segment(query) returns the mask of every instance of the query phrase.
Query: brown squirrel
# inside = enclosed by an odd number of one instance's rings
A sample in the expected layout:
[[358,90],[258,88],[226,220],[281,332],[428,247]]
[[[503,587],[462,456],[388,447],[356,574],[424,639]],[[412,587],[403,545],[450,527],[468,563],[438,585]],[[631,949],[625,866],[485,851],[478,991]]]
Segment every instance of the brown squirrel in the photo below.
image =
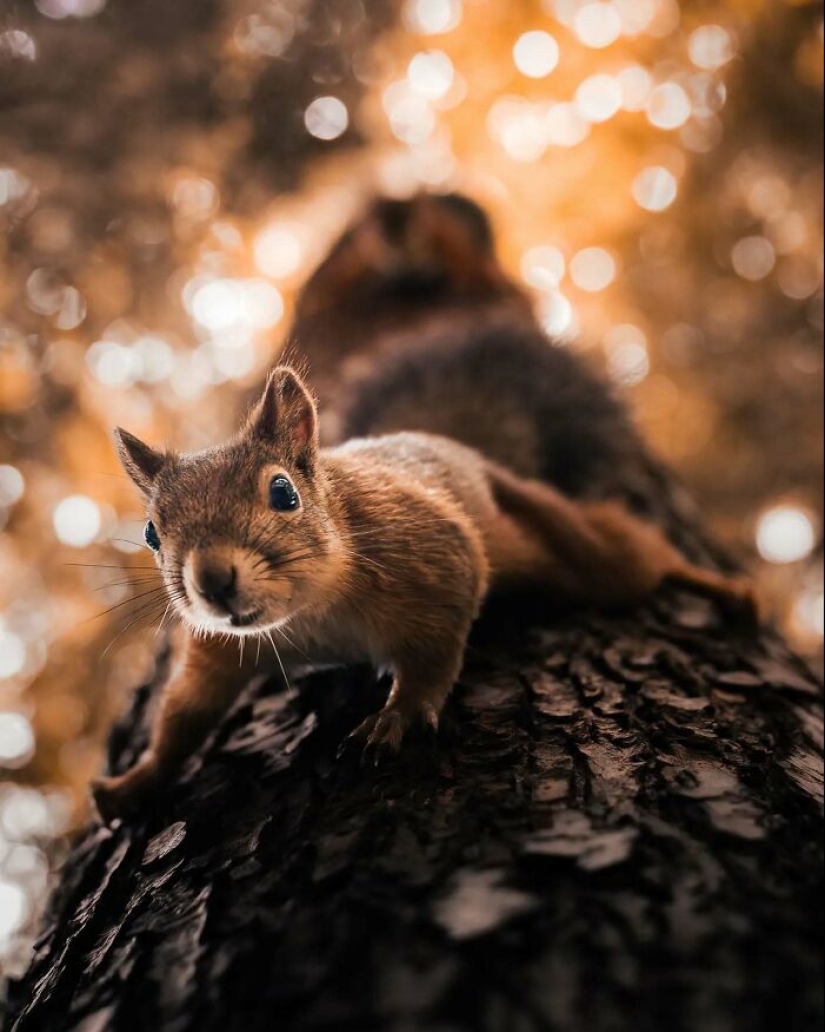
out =
[[[420,269],[421,322],[444,334],[433,310],[466,328],[435,353],[432,338],[398,346],[384,342],[385,396],[382,400],[376,377],[342,376],[338,387],[347,396],[337,415],[343,432],[369,409],[379,432],[322,448],[317,403],[303,378],[290,366],[277,367],[237,438],[196,456],[156,451],[121,429],[115,433],[123,466],[147,498],[146,535],[182,623],[148,751],[130,771],[94,784],[94,800],[107,821],[130,812],[171,778],[222,718],[255,667],[255,648],[239,663],[238,639],[269,639],[283,669],[364,661],[393,670],[394,683],[385,706],[352,733],[366,747],[398,749],[408,729],[418,722],[436,728],[442,708],[460,673],[471,629],[489,592],[535,585],[568,604],[620,608],[637,606],[668,579],[714,599],[733,612],[754,615],[750,583],[694,566],[652,525],[640,520],[617,501],[578,501],[536,478],[558,469],[557,482],[572,491],[580,473],[551,454],[569,434],[556,411],[558,441],[538,424],[544,394],[592,399],[591,414],[606,426],[585,466],[612,459],[627,425],[622,411],[574,360],[564,362],[567,380],[548,379],[537,338],[517,292],[498,270],[476,208],[456,199],[426,198],[395,210],[393,216],[420,235],[422,261],[436,257],[433,270]],[[397,290],[404,306],[417,291],[402,242],[389,272],[381,269],[390,245],[351,254],[352,236],[343,241],[306,289],[297,325],[324,312],[330,335],[337,328],[331,314],[350,306],[352,328],[372,310],[378,326],[397,301],[381,311],[380,291]],[[494,333],[505,333],[510,318],[512,353],[500,363],[499,395],[484,409],[485,392],[494,384],[486,325],[474,334],[473,308],[489,311],[496,290],[506,313]],[[535,376],[543,368],[545,377],[522,399],[517,374],[506,372],[516,357]],[[493,443],[472,448],[483,429],[468,423],[474,378],[483,404],[474,414]],[[311,367],[325,361],[323,335],[302,334]],[[444,425],[443,389],[455,388],[454,426]],[[406,431],[387,424],[410,412],[413,422]],[[512,466],[505,464],[521,439],[523,449]],[[437,304],[425,300],[432,289],[445,292]],[[357,353],[359,334],[341,335]],[[429,432],[428,416],[450,436]],[[368,279],[378,284],[376,295],[362,288]],[[373,224],[368,236],[387,234]],[[359,417],[358,390],[366,401]],[[475,372],[470,361],[486,356]]]

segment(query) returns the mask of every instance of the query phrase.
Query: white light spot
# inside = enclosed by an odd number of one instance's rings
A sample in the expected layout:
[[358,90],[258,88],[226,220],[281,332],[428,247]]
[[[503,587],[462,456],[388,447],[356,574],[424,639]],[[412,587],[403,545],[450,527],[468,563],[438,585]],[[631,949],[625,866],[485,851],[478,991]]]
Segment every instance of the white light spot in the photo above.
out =
[[545,31],[532,31],[521,36],[514,47],[514,59],[516,66],[521,73],[530,78],[537,79],[542,79],[550,75],[558,66],[560,55],[559,47],[554,37]]
[[213,332],[225,330],[243,321],[244,313],[242,292],[237,281],[227,280],[214,280],[200,287],[195,293],[192,299],[192,315],[200,325]]
[[622,31],[622,18],[614,3],[600,2],[589,3],[582,7],[575,16],[573,23],[574,31],[583,44],[594,49],[603,49],[609,46],[618,39]]
[[47,17],[57,20],[73,17],[78,18],[87,18],[92,17],[102,12],[108,0],[36,0],[37,9]]
[[132,347],[133,354],[136,358],[139,369],[139,377],[142,382],[153,384],[160,383],[168,379],[174,371],[176,362],[174,350],[164,339],[155,336],[149,335],[138,338]]
[[548,145],[567,148],[572,148],[583,142],[591,132],[590,123],[580,115],[575,105],[567,103],[553,105],[544,116],[544,127],[545,139]]
[[135,355],[129,347],[112,341],[99,341],[92,345],[86,353],[86,362],[93,376],[101,383],[107,386],[116,387],[130,386],[136,382],[140,371],[140,367]]
[[24,641],[16,634],[6,629],[0,620],[0,679],[11,678],[21,673],[26,663],[26,649]]
[[656,5],[655,0],[614,0],[614,4],[620,16],[623,35],[630,37],[635,37],[640,35],[648,29],[652,22],[656,13]]
[[8,767],[19,767],[25,765],[31,758],[34,752],[35,743],[33,731],[30,722],[21,714],[9,712],[0,713],[0,765]]
[[816,263],[808,261],[804,258],[791,257],[785,260],[779,269],[778,278],[780,287],[786,296],[798,301],[807,300],[822,286],[822,276]]
[[455,72],[453,64],[449,56],[441,51],[431,51],[420,53],[413,57],[408,67],[408,79],[412,90],[418,95],[428,100],[440,100],[448,94],[455,80]]
[[692,33],[689,40],[689,50],[690,58],[697,67],[707,70],[714,70],[720,68],[732,60],[735,54],[735,50],[732,38],[729,32],[721,26],[715,25],[708,25],[699,28]]
[[9,465],[0,465],[0,508],[9,508],[22,498],[25,488],[24,478],[17,468]]
[[604,123],[617,114],[622,105],[623,97],[621,85],[615,77],[605,74],[597,74],[583,81],[576,92],[576,107],[581,116],[591,123]]
[[678,0],[655,0],[653,17],[645,32],[654,38],[663,39],[671,35],[679,28],[681,21],[681,10]]
[[645,169],[638,175],[633,184],[633,197],[641,208],[653,212],[658,212],[666,210],[674,203],[678,194],[678,185],[676,177],[667,169],[661,166],[654,166]]
[[548,335],[559,338],[569,337],[575,333],[576,325],[575,311],[569,299],[559,291],[551,291],[543,298],[541,306],[541,322]]
[[26,894],[22,888],[16,883],[2,879],[0,883],[0,942],[8,941],[23,928],[28,917],[28,907]]
[[430,35],[444,34],[455,29],[460,25],[463,15],[463,6],[461,0],[410,0],[405,11],[405,17],[408,27],[414,32]]
[[591,247],[581,251],[572,259],[570,269],[572,279],[579,288],[588,292],[598,292],[607,288],[615,279],[617,268],[615,259],[608,251],[597,247]]
[[61,306],[55,317],[55,326],[59,329],[67,331],[78,328],[86,318],[87,310],[86,301],[80,292],[75,287],[67,287],[64,292]]
[[607,357],[608,372],[612,380],[622,387],[636,386],[646,378],[650,371],[650,362],[646,335],[640,328],[631,324],[622,324],[611,328],[606,335],[604,343]]
[[825,593],[821,589],[805,592],[797,601],[794,607],[794,620],[806,633],[821,638],[825,637]]
[[11,168],[5,167],[0,167],[0,208],[23,199],[31,189],[31,185],[24,175]]
[[27,788],[8,786],[0,795],[0,828],[5,835],[19,842],[28,839],[53,835],[56,830],[56,821],[48,800],[41,792]]
[[648,101],[647,110],[648,119],[655,127],[666,130],[673,130],[681,127],[687,122],[691,115],[691,104],[688,95],[684,89],[676,83],[671,82],[658,85],[652,92]]
[[621,387],[631,387],[640,384],[648,375],[650,371],[650,361],[647,349],[643,342],[631,340],[609,347],[607,356],[608,370],[611,379]]
[[520,98],[504,97],[496,102],[490,112],[488,119],[488,127],[491,134],[497,140],[512,159],[524,163],[534,162],[542,156],[547,147],[544,119],[541,111],[538,106],[531,104]]
[[280,5],[269,4],[264,11],[250,15],[240,20],[235,28],[234,39],[237,46],[243,53],[253,55],[265,55],[269,57],[279,57],[283,55],[295,37],[297,22],[295,15]]
[[34,61],[37,57],[37,47],[34,39],[27,33],[21,30],[8,30],[0,34],[0,55],[5,51],[13,58]]
[[257,266],[261,272],[276,279],[286,279],[294,275],[300,270],[305,259],[304,247],[296,230],[287,225],[274,223],[261,230],[255,238],[254,247],[254,255]]
[[760,236],[752,236],[740,240],[734,247],[732,253],[732,262],[735,270],[742,278],[755,282],[765,279],[774,270],[776,263],[776,252],[769,240]]
[[257,329],[270,329],[280,322],[284,314],[285,308],[282,295],[274,286],[262,280],[250,280],[243,283],[244,311],[244,320]]
[[81,548],[89,546],[99,535],[102,523],[101,513],[97,504],[87,496],[76,495],[65,498],[57,505],[53,513],[53,524],[56,535],[60,542],[71,547]]
[[29,307],[38,314],[48,316],[55,316],[60,312],[65,300],[66,285],[60,274],[49,268],[38,268],[31,273],[26,282],[26,294]]
[[531,249],[524,255],[521,266],[522,277],[526,283],[535,289],[545,291],[557,289],[564,277],[566,269],[566,261],[564,255],[558,248],[551,246],[539,246]]
[[411,96],[397,101],[392,107],[389,117],[391,130],[398,139],[410,146],[416,146],[424,143],[432,134],[436,127],[436,118],[428,103],[423,98]]
[[727,88],[724,82],[717,81],[709,72],[692,76],[689,84],[693,114],[700,119],[706,119],[712,117],[723,109],[727,100]]
[[795,506],[778,506],[767,511],[760,518],[757,526],[756,543],[760,554],[766,561],[777,564],[795,563],[806,559],[816,547],[818,534],[813,515]]
[[653,85],[653,77],[645,68],[639,65],[626,66],[616,77],[620,87],[622,96],[622,108],[629,112],[637,112],[645,110]]
[[225,380],[239,380],[251,373],[255,365],[255,349],[249,342],[242,342],[237,346],[230,348],[216,348],[211,355],[211,360],[217,370]]
[[216,279],[197,285],[191,296],[191,312],[195,320],[205,329],[216,334],[235,330],[248,332],[270,328],[276,325],[283,316],[285,308],[282,296],[276,287],[262,280],[248,280]]
[[336,97],[327,96],[318,98],[310,104],[305,113],[305,124],[309,134],[320,140],[327,142],[340,138],[347,130],[349,126],[349,115],[346,105]]

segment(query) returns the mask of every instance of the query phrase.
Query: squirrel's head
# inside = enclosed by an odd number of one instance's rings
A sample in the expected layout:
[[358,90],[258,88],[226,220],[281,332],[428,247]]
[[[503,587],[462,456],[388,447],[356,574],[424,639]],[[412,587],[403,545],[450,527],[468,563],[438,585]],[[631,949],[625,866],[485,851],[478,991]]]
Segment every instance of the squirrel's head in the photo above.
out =
[[121,463],[147,499],[146,545],[154,552],[173,605],[188,623],[202,632],[257,635],[282,623],[304,608],[322,605],[332,597],[344,563],[344,551],[331,510],[329,487],[319,466],[318,419],[316,405],[303,382],[293,370],[282,366],[271,374],[265,390],[240,434],[226,445],[191,455],[158,452],[122,429],[115,432]]

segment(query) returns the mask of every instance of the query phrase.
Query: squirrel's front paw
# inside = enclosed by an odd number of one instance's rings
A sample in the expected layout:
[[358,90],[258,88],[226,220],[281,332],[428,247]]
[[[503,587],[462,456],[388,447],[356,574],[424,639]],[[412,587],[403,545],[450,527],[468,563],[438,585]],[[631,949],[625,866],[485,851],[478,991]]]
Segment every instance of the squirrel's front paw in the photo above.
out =
[[352,732],[346,742],[362,743],[365,757],[375,750],[376,761],[387,752],[398,752],[407,732],[414,723],[422,723],[437,731],[438,727],[438,712],[429,702],[413,709],[402,707],[395,703],[389,703],[382,710],[366,719],[361,725]]

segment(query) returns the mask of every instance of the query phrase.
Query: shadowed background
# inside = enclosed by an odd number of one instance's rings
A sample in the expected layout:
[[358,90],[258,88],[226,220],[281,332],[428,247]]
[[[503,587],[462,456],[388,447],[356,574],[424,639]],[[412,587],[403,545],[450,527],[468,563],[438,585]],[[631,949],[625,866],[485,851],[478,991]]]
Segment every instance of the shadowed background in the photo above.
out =
[[127,691],[151,669],[153,636],[165,608],[145,593],[140,503],[115,464],[108,431],[117,422],[153,441],[194,448],[213,443],[231,428],[238,398],[257,382],[286,338],[295,290],[335,236],[374,191],[405,197],[420,189],[465,190],[492,212],[507,269],[533,289],[543,321],[559,345],[583,350],[626,398],[655,448],[680,473],[720,538],[757,571],[767,605],[796,646],[819,665],[823,630],[822,527],[822,4],[783,0],[678,3],[672,0],[192,0],[0,0],[0,964],[8,973],[22,969],[62,834],[84,816],[85,786],[100,766],[102,740]]

